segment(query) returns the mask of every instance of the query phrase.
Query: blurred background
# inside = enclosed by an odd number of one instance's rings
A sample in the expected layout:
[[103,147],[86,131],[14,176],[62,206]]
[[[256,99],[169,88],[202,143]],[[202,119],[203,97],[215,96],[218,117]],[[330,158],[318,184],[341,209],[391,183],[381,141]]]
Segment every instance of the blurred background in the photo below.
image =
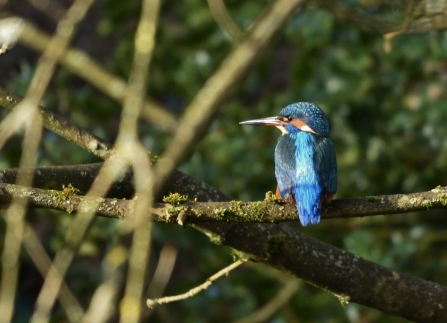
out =
[[[276,115],[285,106],[292,102],[309,101],[319,105],[326,113],[331,124],[331,137],[337,149],[339,176],[339,198],[426,191],[446,183],[447,155],[447,33],[440,29],[417,34],[404,34],[392,39],[390,51],[385,51],[384,25],[365,26],[353,19],[342,19],[316,1],[289,19],[279,35],[225,104],[219,116],[179,169],[185,173],[213,186],[236,199],[247,201],[263,200],[266,192],[275,188],[273,154],[279,131],[265,127],[241,127],[238,121]],[[147,95],[179,115],[236,44],[238,39],[224,31],[214,18],[206,1],[163,1]],[[447,234],[446,209],[409,214],[323,221],[319,225],[303,228],[298,224],[291,224],[298,230],[389,268],[442,284],[447,284]],[[233,322],[247,317],[273,299],[282,288],[295,279],[262,265],[246,264],[220,280],[203,293],[183,301],[160,306],[145,319],[152,322]],[[134,36],[140,13],[140,0],[97,0],[81,26],[72,46],[84,51],[119,77],[127,80],[132,62]],[[169,295],[186,292],[232,261],[232,250],[211,243],[207,237],[192,228],[154,224],[149,278],[153,275],[161,249],[168,244],[178,251],[174,272],[165,292]],[[118,129],[121,106],[64,68],[59,68],[42,105],[106,140],[113,142]],[[302,283],[275,313],[255,322],[405,322],[386,314],[354,304],[343,307],[335,296]],[[96,218],[67,276],[67,283],[83,306],[87,307],[102,277],[104,254],[126,234],[118,220]],[[2,0],[0,4],[1,13],[23,17],[50,34],[72,0]],[[39,54],[19,43],[0,58],[0,84],[17,94],[24,95],[34,71]],[[64,233],[73,215],[47,210],[29,210],[27,217],[50,255],[54,255],[63,242]],[[97,158],[50,132],[45,132],[38,161],[41,166],[64,165],[97,162]],[[15,321],[27,323],[43,280],[28,255],[23,252]],[[406,19],[406,1],[335,1],[374,19],[400,26]],[[227,9],[237,27],[244,31],[271,1],[245,1],[225,0]],[[140,125],[140,138],[147,149],[156,154],[160,154],[170,138],[169,134],[143,121]],[[21,136],[15,136],[1,151],[0,168],[17,167],[21,148]],[[66,322],[64,311],[57,305],[52,322]],[[4,221],[0,221],[0,235],[4,234]],[[0,114],[3,118],[9,111],[2,109]]]

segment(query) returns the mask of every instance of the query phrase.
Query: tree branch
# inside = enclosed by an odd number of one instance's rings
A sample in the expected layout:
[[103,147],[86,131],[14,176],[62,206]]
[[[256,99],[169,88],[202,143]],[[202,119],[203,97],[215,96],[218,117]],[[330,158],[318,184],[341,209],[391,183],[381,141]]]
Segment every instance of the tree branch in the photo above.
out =
[[[267,197],[265,201],[251,202],[232,201],[228,202],[197,202],[185,201],[186,197],[179,194],[173,194],[165,198],[172,203],[156,203],[151,209],[152,221],[160,223],[177,223],[177,217],[183,212],[186,216],[186,224],[195,224],[217,222],[246,223],[277,223],[298,221],[297,210],[294,205],[287,205]],[[133,213],[134,207],[134,201],[125,199],[94,197],[77,195],[80,191],[71,185],[61,190],[53,190],[30,188],[12,184],[0,184],[0,208],[6,208],[13,198],[20,198],[27,199],[30,207],[60,210],[69,213],[81,211],[78,206],[82,203],[89,209],[99,202],[95,213],[99,216],[122,219]],[[407,194],[386,195],[333,200],[331,204],[323,207],[322,219],[344,218],[406,213],[443,208],[447,208],[447,187],[439,187],[430,191]]]
[[[225,223],[202,223],[192,225],[209,235],[213,242],[224,244],[242,252],[249,260],[261,262],[302,279],[311,284],[335,294],[342,303],[354,302],[417,322],[447,322],[447,288],[438,284],[399,273],[312,238],[286,225],[245,224]],[[75,211],[78,203],[82,197],[64,192],[59,196],[52,191],[19,187],[11,184],[1,184],[0,196],[4,197],[10,194],[29,199],[31,206],[46,200],[53,206],[59,205],[62,210]],[[116,214],[116,218],[123,218],[133,208],[133,201],[89,197],[89,199],[100,199],[100,204],[97,210],[98,214]],[[438,189],[434,191],[420,193],[420,196],[438,198],[438,194],[445,194],[446,188]],[[294,206],[279,206],[269,202],[279,211],[292,212]],[[408,208],[413,204],[412,199],[418,199],[414,193],[400,198],[409,201]],[[366,197],[363,203],[370,203]],[[87,209],[90,204],[84,202]],[[358,198],[360,204],[363,198]]]

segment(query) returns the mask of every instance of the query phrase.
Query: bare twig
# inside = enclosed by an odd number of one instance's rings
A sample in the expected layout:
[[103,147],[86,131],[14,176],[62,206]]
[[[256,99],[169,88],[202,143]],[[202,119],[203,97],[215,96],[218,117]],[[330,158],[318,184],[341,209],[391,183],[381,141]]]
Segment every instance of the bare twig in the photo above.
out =
[[406,15],[405,20],[403,23],[397,30],[384,34],[384,50],[386,53],[390,53],[392,49],[392,40],[396,37],[400,35],[405,33],[408,29],[411,23],[414,18],[412,15],[413,9],[415,5],[415,1],[413,0],[409,0],[408,2]]
[[57,21],[62,18],[63,15],[65,11],[64,9],[65,9],[58,1],[54,0],[29,0],[27,1],[37,9],[44,13],[46,16],[55,21]]
[[215,281],[219,278],[225,275],[228,275],[230,271],[231,271],[246,262],[248,260],[240,259],[210,277],[202,284],[194,288],[183,294],[155,299],[147,299],[147,307],[152,308],[158,304],[164,304],[172,302],[186,299],[194,296],[203,290],[205,290]]

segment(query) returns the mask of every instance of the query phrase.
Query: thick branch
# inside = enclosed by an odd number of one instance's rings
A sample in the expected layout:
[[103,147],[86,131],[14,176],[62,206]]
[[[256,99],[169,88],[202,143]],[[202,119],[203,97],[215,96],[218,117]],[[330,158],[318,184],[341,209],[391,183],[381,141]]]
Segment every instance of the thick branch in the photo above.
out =
[[[224,244],[243,252],[251,261],[259,261],[300,278],[318,287],[329,291],[337,295],[342,303],[355,302],[417,322],[447,322],[447,288],[437,284],[396,272],[309,237],[286,225],[206,223],[200,223],[193,226],[209,235],[214,242]],[[55,208],[74,212],[82,197],[70,194],[70,191],[60,192],[19,187],[11,184],[1,184],[0,189],[0,197],[4,198],[12,194],[16,196],[29,199],[31,205],[50,205]],[[100,204],[97,210],[98,214],[121,218],[130,213],[134,202],[129,200],[106,199],[100,198]],[[394,198],[401,202],[408,199],[407,210],[421,197],[425,200],[431,197],[435,199],[447,192],[446,188],[426,192],[390,197],[389,204]],[[276,211],[292,212],[293,207],[274,205]],[[367,198],[358,198],[359,205],[363,203],[376,203]],[[388,197],[383,195],[377,201],[387,201]],[[161,219],[162,215],[153,217],[155,221]],[[212,203],[196,203],[208,205]],[[97,198],[89,198],[93,201]],[[228,203],[220,205],[232,205]],[[192,221],[193,217],[187,220]]]
[[[207,233],[211,233],[219,237],[222,243],[250,255],[251,260],[265,263],[284,272],[291,274],[311,284],[335,294],[343,304],[354,302],[364,305],[417,322],[447,322],[447,288],[438,284],[399,273],[312,238],[286,225],[228,225],[227,230],[218,230],[217,226],[209,225]],[[206,224],[201,224],[202,231]]]

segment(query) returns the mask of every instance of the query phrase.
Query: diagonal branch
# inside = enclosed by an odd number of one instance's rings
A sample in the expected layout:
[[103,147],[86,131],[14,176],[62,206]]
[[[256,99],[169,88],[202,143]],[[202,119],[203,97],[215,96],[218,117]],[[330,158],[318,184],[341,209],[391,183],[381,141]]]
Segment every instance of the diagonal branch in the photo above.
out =
[[[354,302],[417,322],[447,322],[447,308],[442,304],[447,304],[447,287],[394,271],[312,238],[286,225],[218,223],[200,223],[192,225],[210,236],[211,240],[231,247],[241,252],[250,260],[267,264],[282,271],[293,275],[311,284],[335,294],[343,304]],[[130,212],[134,201],[107,199],[88,197],[92,199],[100,199],[100,206],[96,211],[110,214],[114,210],[123,212],[118,217],[122,217]],[[30,199],[30,205],[45,198],[58,200],[57,195],[39,196],[44,190],[31,191],[27,188],[21,188],[14,185],[2,185],[0,197],[15,189],[14,195],[21,193],[21,197]],[[64,200],[66,193],[58,197],[61,207],[71,207],[75,210],[77,200],[83,198],[73,195]],[[421,194],[435,197],[446,193],[446,188],[439,189]],[[409,199],[409,208],[413,198],[418,199],[415,195]],[[377,199],[380,201],[388,197],[384,196]],[[364,203],[369,203],[368,198],[364,198]],[[278,210],[283,206],[275,206]],[[84,201],[86,208],[89,204]]]
[[[45,128],[74,143],[89,152],[105,160],[110,154],[112,148],[110,144],[91,134],[82,130],[78,127],[66,119],[54,113],[39,106],[39,111],[43,120],[43,124]],[[0,86],[0,106],[13,110],[23,99],[22,97],[7,90]]]

